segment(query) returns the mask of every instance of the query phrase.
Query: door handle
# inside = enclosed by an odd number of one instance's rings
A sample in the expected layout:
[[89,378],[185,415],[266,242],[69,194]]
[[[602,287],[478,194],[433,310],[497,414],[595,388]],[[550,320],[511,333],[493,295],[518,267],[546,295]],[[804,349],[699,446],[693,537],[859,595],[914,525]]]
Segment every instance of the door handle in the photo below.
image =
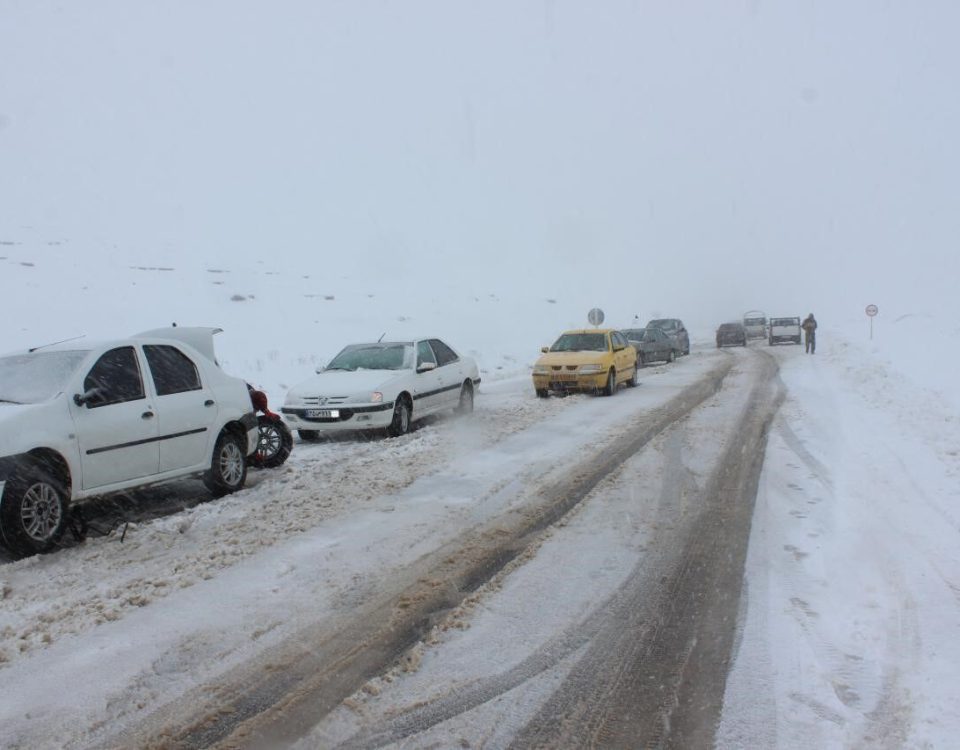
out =
[[151,411],[147,411],[142,413],[141,418],[145,420],[150,419],[151,419],[155,416],[153,412]]
[[215,401],[211,399],[207,399],[204,403],[205,408],[206,407],[210,407],[215,405]]

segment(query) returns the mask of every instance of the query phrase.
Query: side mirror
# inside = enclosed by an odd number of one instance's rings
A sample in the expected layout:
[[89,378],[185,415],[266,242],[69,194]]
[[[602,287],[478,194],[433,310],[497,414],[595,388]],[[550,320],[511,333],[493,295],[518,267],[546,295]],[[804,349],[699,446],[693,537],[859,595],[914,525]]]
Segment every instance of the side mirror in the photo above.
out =
[[435,362],[424,362],[419,365],[417,369],[417,373],[423,373],[435,370],[437,366]]
[[325,371],[325,367],[321,365],[315,368],[315,374],[321,374]]
[[548,346],[544,346],[540,348],[541,353],[549,353],[550,350]]
[[75,394],[73,398],[75,404],[80,407],[101,401],[103,396],[103,392],[101,388],[94,387],[81,394]]
[[627,347],[625,347],[621,345],[615,345],[614,347],[614,351],[617,352],[624,350]]

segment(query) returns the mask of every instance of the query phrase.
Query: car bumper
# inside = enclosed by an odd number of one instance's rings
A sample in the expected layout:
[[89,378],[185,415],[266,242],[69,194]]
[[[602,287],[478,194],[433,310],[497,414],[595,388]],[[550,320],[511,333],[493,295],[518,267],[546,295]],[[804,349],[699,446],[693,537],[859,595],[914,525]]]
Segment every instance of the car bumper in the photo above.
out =
[[391,402],[373,405],[368,404],[356,405],[345,404],[333,407],[339,414],[334,418],[315,418],[306,416],[307,409],[303,407],[282,407],[281,413],[284,420],[291,429],[323,432],[346,431],[386,428],[392,422],[394,405]]
[[576,373],[568,375],[533,375],[533,382],[535,390],[547,390],[561,392],[594,391],[606,387],[607,375],[606,371],[594,374],[582,374]]

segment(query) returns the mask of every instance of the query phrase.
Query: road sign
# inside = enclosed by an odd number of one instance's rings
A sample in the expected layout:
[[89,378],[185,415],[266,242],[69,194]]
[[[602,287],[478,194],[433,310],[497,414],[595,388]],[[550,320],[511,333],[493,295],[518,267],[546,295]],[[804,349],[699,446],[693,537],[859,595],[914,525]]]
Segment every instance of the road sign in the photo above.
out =
[[878,314],[878,308],[875,304],[870,304],[865,308],[866,315],[872,318]]
[[597,326],[601,325],[605,318],[604,314],[602,310],[598,308],[594,308],[589,311],[588,316],[588,320],[592,325]]

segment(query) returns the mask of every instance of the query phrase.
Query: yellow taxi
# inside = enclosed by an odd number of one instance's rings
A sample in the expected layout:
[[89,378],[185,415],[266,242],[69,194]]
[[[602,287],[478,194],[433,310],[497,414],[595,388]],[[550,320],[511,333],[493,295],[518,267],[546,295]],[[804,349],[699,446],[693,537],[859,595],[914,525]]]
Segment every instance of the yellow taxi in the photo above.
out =
[[533,381],[536,394],[540,397],[547,397],[552,392],[600,392],[608,396],[613,395],[622,382],[630,387],[637,386],[638,355],[636,350],[619,330],[608,329],[584,329],[568,331],[562,334],[551,347],[544,347],[533,369]]

